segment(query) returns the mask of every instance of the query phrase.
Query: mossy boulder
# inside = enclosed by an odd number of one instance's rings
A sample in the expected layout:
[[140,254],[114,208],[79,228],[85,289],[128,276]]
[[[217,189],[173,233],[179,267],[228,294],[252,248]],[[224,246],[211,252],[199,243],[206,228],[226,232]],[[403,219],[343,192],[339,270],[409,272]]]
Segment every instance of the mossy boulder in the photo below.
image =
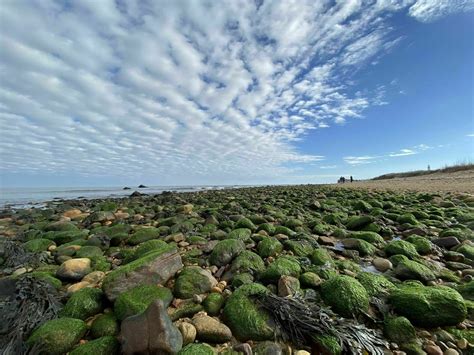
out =
[[241,273],[249,273],[253,275],[257,274],[265,269],[265,265],[261,257],[257,254],[251,251],[245,250],[236,257],[233,261],[230,269],[234,274]]
[[272,263],[260,274],[259,278],[262,282],[267,283],[274,283],[278,281],[281,276],[292,276],[298,278],[301,272],[301,268],[298,262],[294,258],[290,257],[283,256],[278,258]]
[[101,289],[91,288],[84,288],[72,294],[65,306],[60,312],[60,316],[63,317],[75,318],[84,320],[88,318],[101,312],[103,308],[103,303],[104,295]]
[[469,259],[474,261],[474,245],[468,244],[463,244],[456,248],[456,252],[463,254],[465,257]]
[[263,258],[266,258],[270,256],[274,256],[282,252],[283,248],[283,244],[275,238],[264,238],[263,240],[258,243],[257,250],[258,254]]
[[209,258],[210,263],[219,266],[223,266],[229,264],[232,260],[234,258],[238,255],[245,250],[245,245],[243,241],[238,239],[227,239],[218,242],[215,246]]
[[399,216],[398,217],[396,221],[401,224],[417,225],[419,223],[414,215],[410,213],[406,213]]
[[206,344],[200,343],[191,343],[182,348],[178,353],[178,355],[215,355],[216,353],[213,348]]
[[358,200],[354,205],[354,209],[358,211],[365,212],[371,212],[369,211],[373,208],[372,207],[368,202],[362,200]]
[[128,262],[135,260],[145,255],[150,252],[155,251],[157,251],[169,248],[168,244],[162,240],[150,240],[143,243],[139,244],[136,248],[131,250],[129,255],[125,256],[125,261]]
[[406,240],[406,241],[411,243],[415,246],[416,250],[419,254],[424,255],[428,254],[432,251],[433,247],[433,244],[426,238],[421,236],[415,235],[410,235]]
[[310,256],[310,259],[313,264],[318,266],[331,265],[333,264],[333,260],[327,249],[322,248],[318,248],[314,250]]
[[68,354],[71,355],[89,355],[94,354],[109,355],[113,355],[117,354],[120,348],[120,344],[116,338],[112,336],[106,336],[90,341],[77,347]]
[[223,318],[226,325],[230,327],[234,336],[240,341],[253,340],[260,341],[272,339],[274,335],[272,324],[270,322],[270,316],[266,311],[260,308],[252,298],[254,296],[258,296],[270,292],[263,285],[255,283],[240,286],[227,300],[223,312]]
[[205,270],[200,267],[196,266],[188,266],[183,269],[177,278],[175,282],[174,289],[174,293],[177,297],[185,299],[191,298],[195,295],[205,293],[211,290],[217,283],[217,281],[208,270]]
[[360,272],[356,278],[360,282],[367,292],[370,297],[377,296],[386,293],[395,288],[395,285],[385,277],[381,275],[374,274],[369,272]]
[[160,231],[155,227],[141,227],[141,228],[131,235],[131,236],[128,241],[128,244],[133,245],[137,245],[146,241],[158,238],[160,235]]
[[373,222],[374,218],[371,216],[352,216],[347,220],[345,224],[347,229],[354,231],[360,230],[365,226]]
[[61,355],[70,351],[79,341],[85,334],[87,329],[85,322],[79,319],[71,318],[58,318],[46,322],[36,329],[27,340],[27,345],[31,346],[35,345],[40,346],[39,354],[50,355]]
[[57,289],[61,288],[62,284],[62,282],[51,274],[52,273],[39,271],[35,271],[27,274],[28,276],[36,278],[36,279],[45,281],[52,285],[53,287]]
[[338,355],[342,354],[342,349],[337,338],[333,336],[329,335],[317,335],[313,338],[317,345],[318,354],[320,353],[324,354],[333,355]]
[[142,285],[131,289],[119,295],[114,304],[114,312],[117,318],[121,321],[128,317],[144,312],[152,302],[158,299],[162,300],[165,307],[168,307],[173,299],[173,295],[170,289],[154,285]]
[[97,257],[99,257],[103,256],[103,253],[102,249],[96,246],[82,246],[76,253],[76,257],[81,258],[88,258],[92,260]]
[[346,249],[350,249],[357,250],[361,256],[373,255],[376,251],[376,247],[369,243],[364,240],[360,239],[351,238],[347,238],[342,241],[342,243]]
[[236,228],[245,228],[251,230],[255,230],[256,228],[256,227],[253,222],[249,219],[245,217],[243,217],[236,222],[235,227]]
[[399,262],[394,270],[395,276],[401,280],[418,280],[426,283],[426,282],[435,280],[436,278],[435,274],[426,266],[422,264],[415,261],[409,260],[404,260]]
[[397,314],[404,316],[417,326],[432,328],[440,326],[445,326],[456,325],[464,320],[467,315],[467,310],[462,296],[455,290],[445,286],[424,286],[415,282],[409,282],[396,289],[392,290],[389,300]]
[[225,300],[221,293],[210,293],[204,300],[202,304],[207,313],[211,316],[217,316],[219,313],[225,302]]
[[314,288],[320,286],[322,282],[321,278],[316,273],[312,272],[305,272],[300,276],[299,280],[302,286],[305,287]]
[[251,229],[245,228],[240,228],[232,230],[229,234],[228,234],[226,239],[236,239],[245,242],[249,241],[252,234],[252,233]]
[[384,322],[384,335],[391,341],[396,343],[400,345],[407,343],[411,343],[416,341],[416,330],[408,319],[404,317],[387,317]]
[[474,280],[473,280],[461,285],[460,284],[457,288],[458,292],[462,295],[464,299],[472,301],[474,301]]
[[260,231],[262,230],[266,232],[270,235],[274,235],[275,233],[275,227],[273,224],[269,223],[263,223],[258,226],[257,230]]
[[281,234],[283,234],[290,237],[296,234],[295,233],[295,232],[289,228],[281,225],[277,225],[279,226],[275,226],[274,235]]
[[284,243],[284,245],[286,249],[291,251],[294,255],[299,256],[307,256],[311,254],[313,252],[314,248],[314,243],[311,242],[307,240],[289,240]]
[[385,251],[388,256],[400,254],[398,255],[403,255],[411,259],[416,257],[419,256],[415,246],[413,244],[403,240],[393,240],[385,246]]
[[253,283],[254,279],[255,279],[253,275],[248,273],[242,273],[240,274],[234,275],[232,279],[231,284],[234,288],[237,288],[245,284],[252,283]]
[[98,338],[106,336],[114,336],[118,334],[119,330],[119,324],[116,317],[114,313],[110,312],[105,314],[100,315],[96,318],[94,320],[91,326],[90,333],[93,338]]
[[367,312],[369,307],[369,295],[361,283],[354,278],[344,275],[338,275],[338,276],[331,278],[323,283],[321,293],[323,299],[326,304],[330,305],[335,312],[345,317],[351,317],[362,312]]
[[55,245],[55,244],[52,240],[40,238],[38,239],[34,239],[27,242],[23,244],[24,249],[30,252],[36,253],[39,252],[48,250],[48,249],[51,245]]
[[349,235],[350,238],[354,238],[363,240],[372,244],[378,245],[384,243],[384,240],[382,236],[375,232],[367,231],[358,231],[356,232],[351,232]]

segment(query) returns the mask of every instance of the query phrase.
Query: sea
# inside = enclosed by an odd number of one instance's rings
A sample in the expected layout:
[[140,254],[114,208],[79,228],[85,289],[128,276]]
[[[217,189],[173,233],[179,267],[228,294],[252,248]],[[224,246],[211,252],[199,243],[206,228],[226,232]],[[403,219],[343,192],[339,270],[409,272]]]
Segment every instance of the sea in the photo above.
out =
[[53,201],[77,199],[92,199],[112,197],[118,198],[128,196],[135,191],[145,194],[158,194],[165,191],[182,192],[190,192],[206,190],[215,190],[242,187],[235,185],[221,185],[219,186],[149,186],[145,188],[131,187],[125,190],[121,187],[59,187],[37,188],[8,188],[0,187],[0,208],[4,208],[21,209],[34,207],[39,208],[45,207],[45,202]]

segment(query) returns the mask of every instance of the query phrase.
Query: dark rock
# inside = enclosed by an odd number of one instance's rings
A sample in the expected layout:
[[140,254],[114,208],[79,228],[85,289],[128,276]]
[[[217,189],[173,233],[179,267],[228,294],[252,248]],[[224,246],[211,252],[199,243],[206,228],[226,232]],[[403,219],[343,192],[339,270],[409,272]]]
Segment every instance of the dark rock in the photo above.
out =
[[132,188],[128,187],[124,187],[123,190],[129,190]]
[[140,188],[148,188],[148,187],[142,184],[141,184],[137,187]]
[[155,300],[147,309],[144,313],[127,318],[122,322],[121,331],[122,353],[126,355],[133,355],[140,354],[144,355],[167,354],[176,354],[182,347],[183,340],[180,331],[173,324],[167,313],[166,308],[161,300]]
[[460,244],[460,240],[459,242],[458,238],[454,237],[450,236],[452,237],[444,237],[436,239],[432,241],[435,245],[449,249],[456,246]]
[[139,197],[143,195],[140,193],[141,192],[135,191],[129,196],[132,197]]

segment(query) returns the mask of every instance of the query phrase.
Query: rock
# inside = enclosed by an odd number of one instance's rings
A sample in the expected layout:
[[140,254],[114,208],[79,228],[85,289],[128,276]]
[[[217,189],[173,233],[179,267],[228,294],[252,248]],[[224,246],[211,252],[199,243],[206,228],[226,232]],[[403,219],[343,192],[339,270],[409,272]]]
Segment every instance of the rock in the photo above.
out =
[[469,344],[469,343],[466,338],[463,338],[459,339],[456,343],[457,347],[462,350],[468,349],[467,348]]
[[404,284],[391,292],[389,299],[395,310],[395,312],[407,318],[414,324],[421,327],[427,327],[431,328],[441,326],[453,326],[463,321],[467,315],[467,311],[466,306],[462,297],[458,292],[448,287],[442,286],[423,286],[416,282],[412,282]]
[[400,261],[394,271],[396,277],[402,280],[418,280],[426,283],[426,282],[435,280],[436,278],[433,272],[427,267],[417,262],[409,260]]
[[435,345],[426,345],[424,348],[424,349],[428,355],[443,355],[443,352],[439,346]]
[[193,317],[192,321],[196,329],[198,339],[206,342],[217,343],[221,343],[229,341],[232,337],[232,332],[226,325],[211,317],[203,314],[198,314]]
[[433,240],[433,243],[438,246],[448,249],[450,249],[460,244],[460,241],[455,237],[444,237],[440,238]]
[[183,340],[183,345],[187,345],[188,344],[193,343],[196,338],[196,334],[197,334],[195,326],[192,324],[187,322],[183,322],[178,325],[178,329],[180,330]]
[[140,285],[142,286],[137,286],[120,294],[117,298],[114,305],[114,310],[117,317],[120,321],[128,317],[144,312],[152,302],[158,299],[162,301],[165,307],[168,307],[173,299],[172,292],[168,288],[155,285]]
[[300,276],[299,280],[304,287],[309,287],[314,288],[320,286],[323,281],[321,280],[320,276],[315,273],[311,272],[305,272]]
[[257,250],[258,254],[263,258],[266,258],[270,256],[275,256],[283,251],[283,244],[275,238],[272,238],[268,237],[263,239],[258,243]]
[[299,277],[301,270],[299,263],[293,257],[282,256],[277,259],[267,267],[267,269],[260,274],[260,280],[264,283],[268,283],[277,282],[281,276],[288,276]]
[[36,239],[34,239],[27,242],[23,244],[23,246],[27,251],[35,253],[48,250],[51,246],[55,246],[55,244],[52,240],[40,238]]
[[387,317],[384,323],[384,334],[389,340],[401,345],[414,342],[416,339],[416,330],[407,318],[403,317]]
[[101,312],[103,308],[103,294],[102,290],[94,288],[85,288],[73,293],[62,310],[59,313],[61,317],[67,317],[81,319],[83,320]]
[[106,336],[114,336],[118,334],[119,330],[119,325],[115,316],[113,313],[107,313],[97,316],[93,321],[91,327],[90,333],[93,338],[98,338]]
[[213,348],[206,344],[200,344],[197,343],[193,344],[189,344],[182,349],[178,354],[179,355],[215,355],[216,353]]
[[142,184],[141,184],[137,187],[140,188],[148,188],[148,187]]
[[319,266],[331,265],[333,264],[333,260],[327,249],[321,248],[319,248],[314,250],[314,252],[310,255],[310,259],[313,264]]
[[369,216],[354,216],[350,218],[349,219],[346,224],[347,229],[352,230],[359,230],[363,228],[365,226],[373,222],[374,221],[373,217]]
[[395,255],[403,255],[409,258],[414,258],[418,256],[419,256],[415,246],[412,244],[406,241],[400,240],[394,240],[387,244],[384,249],[386,253],[388,256]]
[[202,303],[207,313],[212,316],[216,316],[219,314],[222,307],[224,305],[225,301],[224,297],[219,293],[210,293]]
[[265,269],[265,264],[261,257],[257,254],[249,250],[245,250],[238,255],[233,261],[230,270],[234,274],[245,273],[249,273],[255,275]]
[[311,355],[308,351],[304,350],[298,350],[293,354],[298,355]]
[[253,353],[251,346],[247,343],[242,343],[234,345],[233,349],[236,351],[245,355],[252,355]]
[[376,248],[371,244],[370,243],[360,239],[352,238],[349,238],[342,240],[342,245],[347,249],[353,249],[358,251],[359,252],[361,256],[365,256],[374,254],[376,250]]
[[71,219],[73,219],[81,215],[82,215],[82,211],[78,209],[72,209],[65,211],[62,215],[63,217],[67,217]]
[[85,281],[80,281],[80,282],[73,284],[67,288],[67,292],[69,295],[74,293],[84,288],[89,287],[94,287],[89,282]]
[[182,347],[183,340],[180,332],[173,324],[167,313],[162,300],[155,300],[149,306],[144,313],[126,318],[122,323],[121,328],[122,353],[126,355],[145,354],[173,354],[178,352]]
[[151,252],[140,258],[116,269],[108,274],[104,279],[102,287],[109,300],[114,301],[118,295],[139,285],[149,285],[164,284],[172,277],[183,267],[181,257],[174,247],[170,245],[161,249]]
[[444,351],[443,355],[459,355],[459,352],[456,350],[452,348],[447,349],[446,351]]
[[378,257],[373,259],[372,263],[377,270],[381,272],[384,272],[388,270],[392,269],[393,266],[389,259],[382,258]]
[[87,329],[85,322],[79,319],[69,318],[61,318],[48,321],[44,323],[33,332],[27,341],[27,345],[32,346],[35,344],[41,345],[44,353],[54,355],[61,355],[70,351],[79,341],[85,334]]
[[300,287],[300,283],[298,279],[294,277],[290,276],[281,276],[278,282],[278,296],[283,297],[292,296],[297,292],[299,291]]
[[56,276],[60,279],[65,280],[78,281],[82,279],[85,275],[91,272],[91,260],[88,258],[78,258],[76,259],[70,259],[63,262],[57,271]]
[[356,277],[357,279],[362,285],[366,290],[370,297],[386,294],[391,290],[395,288],[396,286],[384,276],[368,272],[359,272]]
[[209,260],[211,264],[219,266],[223,266],[229,264],[232,260],[234,258],[238,255],[245,250],[245,245],[242,240],[232,239],[228,239],[219,242],[216,244],[210,256]]
[[260,342],[256,343],[251,351],[255,354],[270,355],[268,354],[275,355],[283,355],[282,347],[279,344],[272,341],[265,341],[264,342]]
[[12,273],[13,278],[14,277],[17,277],[22,275],[26,273],[27,273],[27,268],[23,267],[22,267],[20,268],[19,268]]
[[331,278],[323,283],[321,295],[325,303],[331,306],[334,311],[339,314],[346,317],[351,317],[360,313],[361,312],[367,312],[369,307],[369,296],[367,292],[360,282],[350,276],[340,275]]
[[87,282],[91,284],[96,284],[103,280],[104,276],[105,278],[105,273],[101,271],[95,271],[86,275],[82,280],[83,282]]
[[269,314],[258,306],[252,298],[254,296],[269,292],[262,284],[252,283],[239,287],[227,300],[223,312],[223,317],[225,324],[229,326],[234,336],[241,341],[252,340],[268,340],[273,338],[273,328]]
[[89,341],[77,347],[68,354],[71,355],[80,355],[101,354],[114,354],[118,352],[120,347],[119,343],[115,337],[111,336],[105,336],[95,340]]
[[174,293],[177,297],[186,299],[187,298],[192,298],[194,295],[209,292],[217,284],[217,280],[213,277],[210,271],[202,269],[201,267],[194,266],[190,266],[184,268],[177,278],[175,284],[174,289]]

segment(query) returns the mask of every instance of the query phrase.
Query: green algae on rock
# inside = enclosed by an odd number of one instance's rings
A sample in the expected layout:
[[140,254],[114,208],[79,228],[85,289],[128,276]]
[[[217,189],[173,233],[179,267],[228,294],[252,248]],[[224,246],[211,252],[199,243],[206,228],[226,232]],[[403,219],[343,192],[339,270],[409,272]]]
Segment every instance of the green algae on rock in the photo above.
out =
[[401,345],[414,342],[416,339],[416,330],[407,318],[403,317],[388,317],[384,322],[384,333],[389,340]]
[[133,288],[119,295],[115,301],[114,310],[116,317],[121,321],[130,316],[144,312],[153,301],[157,299],[162,300],[165,307],[168,307],[173,298],[173,294],[168,288],[155,285],[141,285]]
[[100,338],[106,336],[114,336],[118,334],[119,330],[119,324],[115,315],[112,311],[108,313],[102,314],[95,318],[91,326],[90,333],[93,338]]
[[112,355],[117,353],[120,347],[120,345],[118,341],[115,337],[111,336],[106,336],[90,341],[84,344],[80,345],[68,354],[71,355],[90,355],[95,354],[108,355]]
[[178,276],[175,282],[174,289],[174,293],[177,297],[185,299],[187,298],[191,298],[195,295],[205,293],[211,290],[217,283],[217,281],[208,270],[205,270],[200,267],[194,266],[186,266],[181,272]]
[[298,278],[301,272],[301,268],[298,262],[292,257],[284,256],[278,258],[265,269],[259,276],[259,280],[265,283],[273,283],[278,281],[281,276],[292,276]]
[[230,263],[235,257],[245,250],[245,245],[242,240],[236,239],[227,239],[218,242],[214,247],[212,252],[209,258],[210,263],[219,266],[223,266]]
[[101,312],[103,307],[103,301],[104,295],[101,289],[91,288],[84,288],[80,290],[73,293],[60,313],[60,316],[63,317],[75,318],[85,320],[85,319]]
[[43,324],[33,332],[26,342],[30,346],[39,346],[39,354],[52,355],[61,355],[71,350],[85,334],[87,329],[85,322],[79,319],[71,318],[60,318],[51,320]]
[[178,352],[178,355],[215,355],[216,353],[213,348],[206,344],[205,344],[192,343],[187,345]]
[[321,296],[326,304],[330,305],[335,312],[343,316],[348,318],[358,314],[361,312],[367,312],[369,307],[369,295],[361,283],[354,278],[344,275],[340,275],[329,279],[322,284]]
[[394,255],[403,255],[411,259],[416,257],[419,256],[415,246],[413,244],[406,241],[400,240],[394,240],[385,246],[385,251],[389,256]]
[[225,324],[229,326],[234,336],[241,341],[250,340],[268,340],[274,338],[274,333],[269,321],[269,315],[256,304],[252,297],[269,292],[263,285],[255,283],[240,286],[227,300],[223,312],[224,320]]
[[283,244],[275,238],[267,237],[261,240],[258,244],[257,249],[258,254],[263,258],[266,258],[271,256],[275,256],[283,251]]
[[398,314],[407,317],[414,325],[431,328],[441,326],[455,325],[461,322],[466,318],[467,312],[466,306],[462,297],[457,291],[445,286],[424,286],[415,282],[409,282],[396,289],[392,290],[389,299],[395,310]]

